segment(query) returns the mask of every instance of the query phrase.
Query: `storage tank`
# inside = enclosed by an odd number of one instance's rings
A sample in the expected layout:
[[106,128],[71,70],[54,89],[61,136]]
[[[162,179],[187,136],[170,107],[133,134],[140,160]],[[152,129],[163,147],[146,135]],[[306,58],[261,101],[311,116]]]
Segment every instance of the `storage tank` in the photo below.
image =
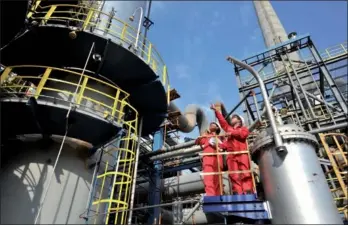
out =
[[61,144],[60,140],[52,143],[48,146],[42,146],[40,139],[29,139],[27,137],[21,145],[17,140],[17,145],[6,150],[7,156],[2,162],[2,171],[0,175],[1,187],[1,224],[34,224],[40,206],[43,202],[41,214],[38,219],[37,224],[84,224],[84,219],[79,217],[85,213],[87,201],[89,194],[93,171],[86,168],[85,160],[86,152],[88,147],[79,145],[73,142],[66,142],[63,148],[44,203],[43,204],[44,194],[49,182],[55,161]]
[[271,208],[272,220],[272,224],[343,224],[339,215],[325,177],[317,157],[315,150],[318,144],[316,138],[295,125],[291,124],[277,126],[288,151],[284,153],[277,153],[275,149],[272,130],[269,128],[261,132],[254,144],[252,151],[260,170],[260,175],[266,198],[269,202]]

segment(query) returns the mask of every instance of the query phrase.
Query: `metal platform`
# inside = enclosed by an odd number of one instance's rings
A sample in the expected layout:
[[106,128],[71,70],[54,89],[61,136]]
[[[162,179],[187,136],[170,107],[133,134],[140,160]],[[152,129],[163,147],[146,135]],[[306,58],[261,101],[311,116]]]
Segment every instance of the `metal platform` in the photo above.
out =
[[[148,46],[143,57],[140,50],[136,51],[132,48],[133,39],[129,40],[129,35],[135,36],[129,27],[129,31],[121,32],[113,38],[107,37],[87,29],[78,32],[73,40],[68,33],[75,29],[80,30],[73,24],[68,25],[57,24],[54,18],[60,15],[57,10],[66,10],[63,6],[57,5],[56,14],[47,13],[48,20],[44,20],[41,14],[31,16],[36,19],[29,18],[31,22],[36,22],[36,25],[31,27],[21,38],[14,41],[2,51],[2,56],[1,63],[6,66],[23,64],[28,65],[44,65],[54,67],[68,67],[83,68],[90,48],[93,42],[95,43],[94,49],[94,53],[104,57],[100,63],[98,60],[91,60],[87,65],[86,69],[95,72],[94,77],[98,77],[102,76],[113,82],[130,94],[130,102],[144,118],[143,127],[143,135],[147,135],[155,131],[161,124],[166,117],[167,109],[167,92],[165,87],[167,83],[167,69],[158,53],[151,43],[147,42]],[[113,18],[115,26],[126,27],[128,26]],[[73,21],[73,18],[67,17],[62,20],[69,22]],[[85,24],[89,24],[88,19],[86,18],[82,20]],[[82,7],[80,6],[73,6],[76,8]],[[157,101],[153,101],[155,97]]]
[[219,213],[224,216],[233,216],[255,220],[266,220],[270,219],[270,215],[268,210],[268,206],[266,202],[257,199],[256,195],[251,194],[249,195],[239,195],[217,196],[205,196],[203,199],[203,211],[206,213]]

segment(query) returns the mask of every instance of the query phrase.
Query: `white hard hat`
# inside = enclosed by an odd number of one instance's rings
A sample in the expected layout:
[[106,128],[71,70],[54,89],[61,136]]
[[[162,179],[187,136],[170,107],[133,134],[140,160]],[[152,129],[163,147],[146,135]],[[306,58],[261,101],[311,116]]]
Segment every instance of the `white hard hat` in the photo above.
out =
[[234,114],[231,116],[231,120],[233,116],[235,116],[239,117],[241,121],[241,125],[244,126],[245,125],[245,121],[243,117],[241,115],[237,114]]

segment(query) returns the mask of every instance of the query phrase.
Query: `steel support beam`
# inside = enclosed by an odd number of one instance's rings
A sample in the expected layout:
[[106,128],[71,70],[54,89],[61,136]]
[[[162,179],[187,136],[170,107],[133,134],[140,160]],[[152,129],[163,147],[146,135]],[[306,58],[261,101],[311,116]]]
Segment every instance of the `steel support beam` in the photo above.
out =
[[339,105],[345,114],[348,114],[347,105],[342,94],[339,90],[334,80],[330,74],[330,73],[324,61],[317,50],[313,43],[311,41],[311,46],[310,44],[309,48],[313,56],[315,61],[318,65],[324,77],[332,91],[333,94]]
[[[160,161],[155,161],[154,164],[154,172],[150,175],[152,179],[150,185],[149,193],[148,198],[148,204],[151,205],[159,205],[161,202],[161,179],[162,172],[161,174],[162,165]],[[163,146],[164,140],[164,129],[162,128],[154,134],[153,143],[153,151],[159,150]],[[149,216],[147,224],[151,225],[155,225],[159,223],[160,210],[160,206],[155,208],[149,209],[150,216]]]
[[165,167],[167,168],[163,169],[163,173],[167,173],[176,172],[184,170],[189,169],[200,166],[201,164],[201,162],[199,161],[195,162],[194,162],[183,165],[179,165],[174,167]]
[[[265,85],[266,85],[280,79],[287,77],[286,73],[282,73],[281,75],[277,76],[273,76],[264,80]],[[347,58],[347,54],[343,55],[341,55],[334,58],[330,59],[324,62],[328,65],[343,60]],[[239,92],[246,91],[250,91],[248,90],[254,89],[259,87],[258,83],[253,83],[255,84],[252,84],[245,86],[239,88]],[[298,68],[297,71],[298,73],[302,73],[308,70],[307,69],[304,65],[304,67]],[[314,69],[319,67],[316,65],[312,65],[308,67],[310,68],[308,69]],[[303,75],[305,76],[300,76],[300,80],[301,79],[308,76],[309,75]]]

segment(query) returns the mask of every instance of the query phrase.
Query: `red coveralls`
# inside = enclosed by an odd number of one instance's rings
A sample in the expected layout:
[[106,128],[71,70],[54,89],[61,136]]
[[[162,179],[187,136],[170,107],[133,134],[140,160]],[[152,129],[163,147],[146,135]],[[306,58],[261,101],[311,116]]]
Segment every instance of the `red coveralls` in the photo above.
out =
[[[246,151],[248,147],[246,140],[249,134],[249,130],[245,126],[234,128],[229,125],[221,113],[215,110],[215,114],[223,130],[227,133],[231,134],[224,143],[219,145],[220,148],[227,150],[227,152],[233,152]],[[253,186],[252,177],[251,173],[233,173],[228,175],[232,183],[232,192],[236,192],[240,194],[253,191]],[[228,168],[228,171],[243,171],[250,170],[250,162],[249,157],[247,153],[243,154],[228,154],[226,160]]]
[[[219,174],[215,174],[217,175],[204,175],[203,177],[203,181],[205,186],[205,190],[206,196],[218,196],[223,194],[221,194],[220,185]],[[215,155],[205,155],[207,156],[203,156],[203,163],[202,167],[203,169],[203,173],[218,173],[219,171],[219,170],[218,166],[221,166],[220,167],[220,172],[222,171],[223,164],[222,157],[220,154],[218,157]],[[203,153],[216,153],[216,147],[213,146],[209,144],[209,141],[210,137],[206,138],[207,137],[201,137],[196,140],[196,144],[200,145],[203,149]],[[206,136],[213,135],[208,132],[207,132],[203,135]],[[219,165],[218,165],[218,161],[219,161]]]

